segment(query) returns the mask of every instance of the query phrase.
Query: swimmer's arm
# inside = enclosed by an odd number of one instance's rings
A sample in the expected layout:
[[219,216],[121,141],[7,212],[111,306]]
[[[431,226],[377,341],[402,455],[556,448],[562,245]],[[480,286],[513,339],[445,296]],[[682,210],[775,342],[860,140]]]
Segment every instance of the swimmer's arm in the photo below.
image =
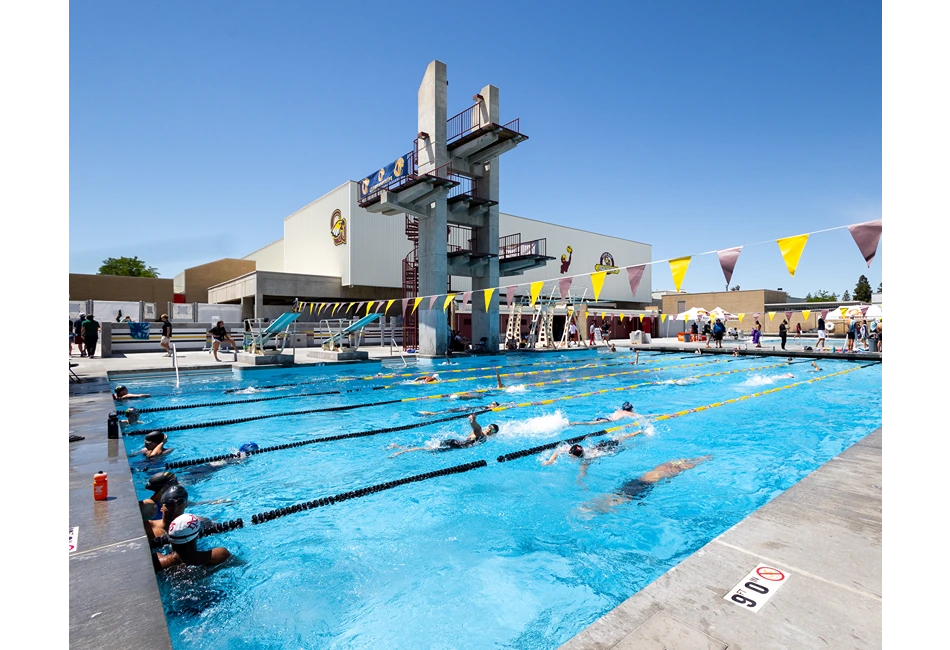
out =
[[505,387],[501,379],[497,368],[495,370],[497,382],[497,388],[500,389],[504,389]]
[[550,458],[545,461],[541,463],[546,466],[552,464],[556,459],[560,452],[560,450],[555,450],[551,456]]
[[150,450],[145,450],[145,455],[148,459],[162,454],[166,451],[164,448],[164,442],[157,445],[153,450],[149,451]]
[[580,462],[580,467],[577,481],[579,482],[586,477],[587,473],[587,469],[590,463],[585,461]]
[[642,430],[637,430],[630,433],[623,434],[613,439],[619,442],[642,434]]
[[482,428],[480,424],[476,420],[475,415],[470,415],[469,420],[472,430],[472,434],[470,434],[469,438],[478,437],[482,436]]

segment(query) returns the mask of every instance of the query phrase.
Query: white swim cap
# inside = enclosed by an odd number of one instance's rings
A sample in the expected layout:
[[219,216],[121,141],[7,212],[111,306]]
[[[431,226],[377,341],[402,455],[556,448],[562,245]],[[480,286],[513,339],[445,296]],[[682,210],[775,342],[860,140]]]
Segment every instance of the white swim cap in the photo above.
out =
[[172,544],[184,544],[197,539],[200,534],[202,527],[200,519],[196,516],[191,514],[183,514],[173,520],[168,529],[168,537]]

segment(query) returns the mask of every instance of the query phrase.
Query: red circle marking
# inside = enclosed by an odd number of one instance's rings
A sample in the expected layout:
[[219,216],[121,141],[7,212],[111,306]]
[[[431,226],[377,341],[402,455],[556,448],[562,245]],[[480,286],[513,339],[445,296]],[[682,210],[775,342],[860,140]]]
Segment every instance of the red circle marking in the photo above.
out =
[[780,570],[769,567],[761,567],[756,570],[757,574],[764,579],[772,581],[779,581],[784,580],[785,576]]

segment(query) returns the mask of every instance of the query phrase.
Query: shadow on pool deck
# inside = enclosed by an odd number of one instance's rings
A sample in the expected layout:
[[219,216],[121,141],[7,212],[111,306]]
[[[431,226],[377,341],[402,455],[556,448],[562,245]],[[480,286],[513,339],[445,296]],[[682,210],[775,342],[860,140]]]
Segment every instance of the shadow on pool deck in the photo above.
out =
[[[881,429],[876,430],[714,540],[561,647],[570,650],[591,648],[656,649],[726,648],[877,648],[881,646]],[[172,371],[169,358],[155,352],[105,359],[72,359],[83,382],[69,385],[69,432],[86,438],[69,444],[69,525],[79,527],[79,548],[70,555],[70,647],[75,649],[170,650],[171,644],[123,442],[107,438],[106,417],[114,409],[107,372]],[[788,583],[754,614],[722,598],[759,562],[775,564],[791,573]],[[209,353],[182,354],[180,368],[230,368],[230,363],[216,363]],[[92,478],[99,469],[108,472],[110,501],[93,501]],[[370,364],[401,361],[398,355],[391,358],[388,348],[372,348]],[[646,345],[643,349],[691,352],[694,346],[670,341],[670,345]],[[842,355],[849,360],[879,361],[880,354]],[[778,355],[826,358],[831,354],[792,352]],[[297,350],[298,361],[310,363],[305,350]],[[764,350],[755,353],[770,356],[777,354]]]

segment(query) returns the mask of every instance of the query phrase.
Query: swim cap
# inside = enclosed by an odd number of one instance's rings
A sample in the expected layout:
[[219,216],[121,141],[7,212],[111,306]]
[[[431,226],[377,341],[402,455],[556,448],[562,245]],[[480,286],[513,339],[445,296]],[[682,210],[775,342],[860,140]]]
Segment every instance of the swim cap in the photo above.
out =
[[173,520],[169,527],[167,535],[172,544],[185,544],[198,538],[200,534],[202,525],[200,519],[194,515],[190,514],[183,514]]
[[145,441],[151,443],[159,443],[164,442],[167,438],[166,434],[162,433],[158,431],[154,431],[149,433],[145,436]]
[[631,412],[633,411],[633,408],[630,402],[626,401],[628,402],[624,402],[621,406],[621,410]]
[[575,444],[570,447],[569,452],[572,455],[578,457],[582,457],[584,452],[583,448],[580,444]]
[[182,485],[174,485],[167,490],[163,495],[161,499],[162,505],[184,505],[188,499],[188,492]]
[[488,429],[493,433],[497,433],[499,431],[499,427],[497,424],[493,423],[488,425]]
[[127,418],[130,424],[134,424],[138,421],[139,415],[138,410],[133,407],[128,409],[126,413]]
[[178,483],[177,479],[174,473],[167,471],[162,471],[154,474],[149,478],[145,486],[146,489],[153,491],[157,491],[168,486],[177,485]]
[[249,442],[244,444],[239,448],[239,452],[244,453],[248,453],[254,451],[256,451],[260,448],[256,442]]
[[117,385],[114,392],[117,394],[123,391],[127,391],[128,389],[123,385]]

